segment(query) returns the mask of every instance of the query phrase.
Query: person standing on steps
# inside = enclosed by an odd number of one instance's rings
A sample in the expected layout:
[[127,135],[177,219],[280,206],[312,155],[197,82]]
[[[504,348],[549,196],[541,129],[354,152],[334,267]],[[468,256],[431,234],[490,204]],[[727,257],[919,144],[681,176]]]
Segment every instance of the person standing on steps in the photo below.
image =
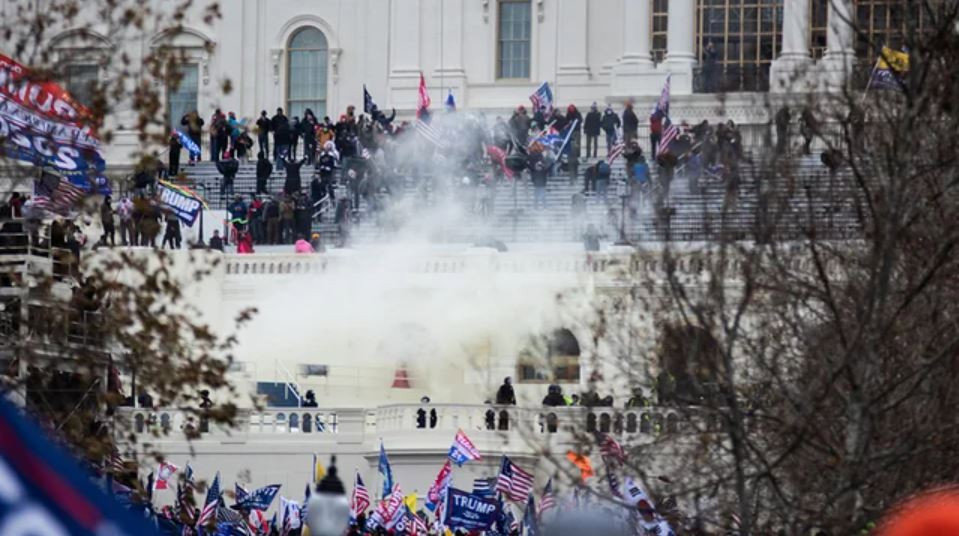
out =
[[271,121],[267,115],[266,110],[262,110],[260,116],[256,121],[258,145],[259,152],[265,155],[269,155],[269,133],[271,130]]
[[268,182],[273,170],[273,165],[268,159],[266,152],[261,151],[258,156],[256,171],[256,194],[263,194],[265,195],[269,193]]
[[610,153],[617,140],[617,129],[620,127],[621,123],[619,116],[614,112],[611,105],[608,105],[604,112],[601,122],[602,129],[606,135],[607,153],[608,155]]
[[598,109],[597,103],[594,102],[591,107],[585,118],[584,127],[584,133],[586,137],[586,158],[593,158],[598,156],[598,140],[601,130],[601,124],[602,116]]

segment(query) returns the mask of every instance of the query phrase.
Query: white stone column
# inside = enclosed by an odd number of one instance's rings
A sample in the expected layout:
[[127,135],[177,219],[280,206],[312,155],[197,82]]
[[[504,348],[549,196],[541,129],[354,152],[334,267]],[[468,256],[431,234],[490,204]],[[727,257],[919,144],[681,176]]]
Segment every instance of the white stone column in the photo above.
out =
[[588,64],[588,9],[587,0],[563,0],[558,3],[560,36],[558,43],[557,83],[561,85],[587,82],[590,78],[590,70]]
[[772,92],[792,92],[804,90],[809,79],[808,74],[811,65],[810,44],[810,0],[791,0],[784,3],[783,30],[780,56],[772,62],[770,70],[770,88]]
[[668,2],[667,51],[665,60],[667,69],[673,74],[671,81],[671,92],[681,94],[688,94],[692,93],[693,68],[696,62],[695,43],[695,14],[696,0],[671,0]]
[[650,94],[658,94],[657,83],[652,80],[663,78],[655,70],[651,55],[651,8],[652,0],[626,0],[621,15],[623,26],[623,51],[621,57],[612,70],[612,85],[611,92],[613,96],[622,98]]
[[855,51],[854,46],[855,30],[853,24],[853,13],[852,0],[830,0],[829,5],[827,27],[827,49],[823,61],[823,80],[827,85],[835,87],[843,84],[851,72],[855,61]]
[[412,72],[418,79],[420,68],[420,0],[405,0],[401,2],[393,2],[391,18],[392,24],[391,30],[390,57],[390,78],[409,76]]
[[373,93],[378,105],[382,108],[394,107],[407,110],[415,110],[417,101],[417,92],[421,68],[421,52],[420,48],[421,30],[421,0],[402,0],[391,2],[391,18],[389,57],[389,99],[384,99]]
[[448,90],[452,89],[457,99],[462,103],[466,86],[466,73],[463,66],[464,13],[463,0],[440,0],[441,4],[438,8],[437,15],[442,19],[442,24],[436,29],[439,38],[435,44],[438,48],[437,56],[442,60],[436,64],[431,81],[435,89],[431,85],[431,94],[438,110],[445,101]]

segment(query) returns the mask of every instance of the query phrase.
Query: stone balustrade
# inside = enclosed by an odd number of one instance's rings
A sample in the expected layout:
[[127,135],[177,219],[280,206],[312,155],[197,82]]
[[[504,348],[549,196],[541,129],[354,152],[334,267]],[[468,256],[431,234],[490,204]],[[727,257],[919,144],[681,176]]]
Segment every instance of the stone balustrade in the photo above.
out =
[[[612,277],[626,273],[666,274],[667,264],[659,252],[647,252],[632,256],[628,252],[594,254],[576,253],[528,254],[519,253],[460,255],[437,255],[408,262],[403,267],[407,272],[422,274],[460,274],[474,272],[514,274],[600,274]],[[224,256],[227,278],[243,279],[250,277],[304,275],[342,272],[353,268],[356,260],[347,256],[307,255],[267,253],[251,255],[228,254]],[[705,277],[709,270],[720,270],[731,275],[741,273],[744,260],[735,258],[722,259],[700,252],[676,254],[674,270],[677,275],[685,277]],[[777,259],[786,264],[787,269],[798,272],[812,272],[814,268],[812,260],[804,255]]]
[[[682,433],[687,429],[688,419],[678,408],[656,407],[629,409],[606,407],[587,408],[583,407],[531,408],[504,406],[455,404],[397,404],[381,406],[374,409],[274,408],[241,411],[237,418],[236,426],[230,429],[214,426],[183,411],[174,409],[145,409],[123,408],[119,411],[120,418],[126,420],[137,434],[175,433],[188,427],[198,427],[202,437],[213,438],[228,436],[248,439],[287,436],[291,439],[328,437],[335,442],[338,435],[347,435],[355,439],[373,439],[421,431],[440,432],[452,437],[459,428],[467,432],[486,431],[511,434],[561,434],[602,432],[621,437],[654,436],[663,433]],[[699,419],[709,428],[719,423]]]

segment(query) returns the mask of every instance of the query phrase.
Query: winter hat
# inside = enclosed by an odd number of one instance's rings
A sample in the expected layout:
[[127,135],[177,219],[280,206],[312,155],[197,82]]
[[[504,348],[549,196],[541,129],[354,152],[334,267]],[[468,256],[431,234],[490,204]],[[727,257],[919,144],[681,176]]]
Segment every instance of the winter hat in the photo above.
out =
[[591,106],[591,110],[594,111],[598,111],[598,106],[597,102],[594,101]]

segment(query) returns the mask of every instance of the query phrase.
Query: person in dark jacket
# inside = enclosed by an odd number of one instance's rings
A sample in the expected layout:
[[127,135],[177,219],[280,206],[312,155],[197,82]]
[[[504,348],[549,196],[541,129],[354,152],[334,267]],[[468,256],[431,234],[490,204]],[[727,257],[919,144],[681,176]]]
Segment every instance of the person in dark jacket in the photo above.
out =
[[519,106],[512,116],[509,121],[509,125],[513,131],[513,135],[517,143],[520,147],[525,148],[527,144],[528,137],[531,124],[530,119],[524,106]]
[[621,123],[619,116],[615,113],[609,104],[602,115],[601,126],[606,136],[607,148],[607,153],[611,152],[617,140],[617,129],[620,127]]
[[113,208],[111,204],[112,199],[109,195],[105,197],[100,209],[100,217],[103,230],[103,241],[105,245],[108,239],[111,246],[115,246],[115,235],[114,212]]
[[223,252],[224,246],[223,241],[219,234],[219,230],[214,230],[209,242],[209,249]]
[[533,146],[530,150],[528,161],[531,179],[534,189],[534,208],[546,209],[546,189],[549,167],[543,155],[543,147],[539,144],[535,142]]
[[218,107],[211,116],[209,128],[210,153],[212,161],[218,161],[220,156],[225,148],[219,145],[219,127],[221,123],[225,123],[225,117]]
[[542,130],[545,126],[547,122],[546,119],[546,106],[542,106],[535,110],[531,123],[531,127],[537,130]]
[[228,151],[224,160],[217,161],[216,165],[218,170],[222,175],[220,194],[221,200],[225,200],[234,195],[234,181],[239,169],[239,162],[233,157],[232,153]]
[[300,169],[306,160],[293,161],[289,160],[281,160],[286,173],[286,179],[284,185],[284,193],[291,195],[295,192],[299,192],[302,187],[300,173]]
[[256,173],[256,194],[268,194],[268,182],[273,170],[273,164],[268,160],[266,151],[260,151],[257,162]]
[[177,216],[171,212],[168,212],[165,217],[166,225],[163,239],[161,244],[161,248],[165,248],[168,243],[171,249],[180,249],[182,241],[180,226],[180,222]]
[[307,108],[305,111],[303,120],[300,127],[301,133],[304,143],[304,155],[308,164],[312,165],[315,160],[317,144],[316,132],[320,124],[311,109]]
[[230,147],[231,136],[230,136],[231,128],[225,116],[221,115],[215,124],[216,134],[216,158],[217,160],[227,151],[233,152]]
[[269,133],[271,130],[271,121],[267,115],[266,111],[262,109],[260,117],[256,121],[258,144],[259,151],[265,155],[269,155]]
[[289,129],[289,122],[287,118],[284,114],[282,108],[277,108],[276,113],[270,120],[271,125],[270,128],[274,135],[274,151],[273,158],[274,162],[278,162],[281,156],[284,156],[284,151],[288,150],[290,132]]
[[301,122],[298,116],[294,116],[289,124],[289,152],[287,156],[287,160],[295,160],[297,152],[299,138],[301,137],[302,133],[301,126]]
[[601,130],[601,121],[602,117],[598,109],[597,103],[594,102],[586,116],[584,121],[583,130],[586,137],[586,158],[597,157],[598,153],[598,140]]
[[496,395],[496,404],[501,405],[516,405],[516,399],[514,389],[511,383],[511,377],[506,377],[503,382],[503,383],[499,388]]
[[[195,143],[198,148],[201,148],[201,143],[204,121],[195,110],[184,115],[181,119],[181,126],[186,127],[186,132],[189,138]],[[190,153],[190,162],[199,161],[200,159],[200,154],[196,154]]]
[[178,175],[179,171],[179,164],[182,145],[177,134],[173,133],[170,137],[168,146],[169,150],[169,159],[168,176],[171,177]]
[[633,109],[633,105],[631,102],[627,102],[622,115],[622,120],[624,143],[628,144],[638,138],[638,130],[639,120]]
[[548,393],[543,400],[542,405],[550,407],[555,407],[566,406],[565,398],[563,397],[561,388],[557,385],[550,385],[548,388]]

